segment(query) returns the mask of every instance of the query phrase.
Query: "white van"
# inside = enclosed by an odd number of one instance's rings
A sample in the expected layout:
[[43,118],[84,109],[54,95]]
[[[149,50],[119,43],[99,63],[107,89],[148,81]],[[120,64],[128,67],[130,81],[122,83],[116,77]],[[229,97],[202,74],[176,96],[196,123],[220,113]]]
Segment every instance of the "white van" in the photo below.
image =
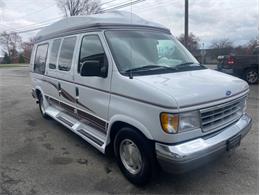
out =
[[37,100],[43,118],[51,117],[77,134],[104,154],[112,148],[119,166],[124,175],[132,182],[136,184],[144,184],[149,180],[158,165],[164,170],[176,173],[187,171],[205,163],[221,154],[234,148],[239,145],[241,140],[250,130],[252,121],[246,112],[246,100],[249,90],[248,84],[241,79],[209,69],[199,63],[166,28],[158,24],[146,21],[136,15],[125,12],[111,12],[106,14],[65,18],[47,27],[38,33],[31,60],[32,94]]

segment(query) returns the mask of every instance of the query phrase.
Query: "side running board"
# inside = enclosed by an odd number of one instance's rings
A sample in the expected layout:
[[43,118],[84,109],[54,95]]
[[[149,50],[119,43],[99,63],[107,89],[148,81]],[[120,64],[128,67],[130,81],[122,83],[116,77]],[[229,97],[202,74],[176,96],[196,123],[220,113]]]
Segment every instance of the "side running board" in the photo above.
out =
[[73,123],[66,119],[61,116],[58,116],[57,119],[71,127],[73,126]]
[[76,131],[78,131],[78,132],[91,140],[97,144],[97,145],[101,146],[105,143],[104,142],[95,137],[84,130],[82,129]]
[[103,153],[105,152],[105,135],[101,134],[98,130],[94,129],[91,129],[93,127],[89,126],[91,128],[88,130],[86,129],[88,126],[88,125],[83,123],[75,118],[75,120],[73,117],[69,116],[68,117],[66,113],[64,113],[53,107],[49,106],[46,110],[46,113],[53,118],[59,122],[64,125],[75,133],[81,137],[86,141],[92,145],[96,148]]

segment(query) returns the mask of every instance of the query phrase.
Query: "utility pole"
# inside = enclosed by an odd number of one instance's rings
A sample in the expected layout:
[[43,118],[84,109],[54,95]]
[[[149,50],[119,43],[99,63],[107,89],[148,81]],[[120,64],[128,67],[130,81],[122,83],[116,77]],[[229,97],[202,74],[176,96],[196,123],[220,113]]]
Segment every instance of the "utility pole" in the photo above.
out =
[[184,31],[185,30],[184,37],[184,41],[186,48],[188,45],[188,31],[189,33],[188,24],[189,11],[188,4],[189,4],[188,0],[185,0],[185,20],[184,29],[185,27]]

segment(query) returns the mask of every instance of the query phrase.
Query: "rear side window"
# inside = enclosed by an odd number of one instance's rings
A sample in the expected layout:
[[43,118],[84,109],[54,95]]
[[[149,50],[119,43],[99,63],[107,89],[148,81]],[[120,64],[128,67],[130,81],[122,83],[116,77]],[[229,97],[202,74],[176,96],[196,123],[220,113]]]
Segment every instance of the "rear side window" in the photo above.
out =
[[86,35],[88,36],[84,36],[82,42],[80,52],[80,58],[78,68],[78,72],[80,72],[81,66],[87,61],[91,60],[100,61],[98,62],[102,65],[100,66],[107,66],[107,60],[104,49],[98,36],[96,35]]
[[43,45],[38,45],[37,47],[34,63],[34,71],[35,73],[44,74],[45,72],[46,62],[48,50],[48,44],[41,44]]
[[72,63],[73,55],[74,50],[76,41],[76,37],[70,37],[68,38],[64,38],[63,42],[62,43],[60,54],[59,56],[58,69],[62,71],[69,71],[71,68]]
[[57,61],[58,53],[61,41],[61,39],[57,39],[53,41],[52,47],[50,51],[49,66],[50,69],[56,69],[56,65]]

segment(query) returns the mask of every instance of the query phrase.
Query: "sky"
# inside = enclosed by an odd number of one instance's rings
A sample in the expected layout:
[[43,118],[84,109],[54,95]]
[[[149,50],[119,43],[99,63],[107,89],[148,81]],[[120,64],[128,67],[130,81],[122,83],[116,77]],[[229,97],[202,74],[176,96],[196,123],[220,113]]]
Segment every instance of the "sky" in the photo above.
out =
[[[196,35],[200,40],[200,44],[204,44],[205,48],[209,47],[212,41],[223,39],[229,39],[236,45],[242,45],[253,39],[258,38],[259,10],[258,0],[189,0],[189,31]],[[50,24],[62,18],[64,14],[57,8],[55,0],[0,0],[0,32],[5,31],[14,31],[18,32],[29,29],[36,28],[40,26]],[[146,0],[120,10],[131,11],[145,19],[159,23],[169,28],[173,34],[177,37],[184,32],[184,0]],[[108,9],[126,2],[131,2],[131,0],[100,0],[103,9]],[[20,33],[24,41],[35,35],[37,31]]]

